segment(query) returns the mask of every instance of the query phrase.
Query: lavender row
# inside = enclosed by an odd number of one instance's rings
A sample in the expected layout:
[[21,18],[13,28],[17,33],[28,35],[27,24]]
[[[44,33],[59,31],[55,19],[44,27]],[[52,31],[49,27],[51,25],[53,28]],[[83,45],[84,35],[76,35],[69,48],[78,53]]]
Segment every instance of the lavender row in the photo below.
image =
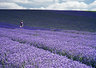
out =
[[[46,39],[51,39],[51,40],[54,40],[54,39],[56,40],[59,39],[60,42],[63,42],[66,45],[72,43],[72,44],[75,44],[75,47],[76,45],[82,45],[85,46],[86,45],[86,46],[96,47],[96,41],[95,40],[94,41],[89,40],[89,41],[82,39],[79,38],[79,42],[78,39],[74,39],[69,37],[64,36],[66,37],[62,36],[60,37],[59,35],[59,38],[56,38],[57,37],[57,35],[53,36],[48,35],[46,36],[46,34],[42,34],[43,37],[45,39],[46,38]],[[19,33],[24,31],[24,30],[19,30]],[[85,44],[85,43],[88,43],[88,44]],[[28,32],[26,31],[25,33]],[[41,35],[39,37],[41,37]],[[63,37],[62,39],[61,37]],[[38,36],[38,35],[35,35]],[[66,43],[68,43],[66,44]],[[17,30],[18,31],[18,30]],[[16,32],[16,31],[15,32]],[[29,32],[30,33],[30,32]],[[32,32],[31,33],[32,33]],[[46,33],[46,32],[45,32]],[[24,33],[23,33],[24,34]],[[28,33],[27,34],[28,34]],[[31,35],[32,35],[32,34]],[[34,34],[33,34],[34,35]],[[45,36],[45,37],[44,36]],[[73,46],[73,45],[72,46]]]
[[[65,40],[67,40],[67,38],[65,38],[64,42],[63,39],[61,42],[61,39],[56,39],[50,38],[53,36],[50,37],[49,35],[49,38],[46,38],[39,36],[28,35],[23,33],[24,34],[17,32],[17,34],[15,30],[15,32],[9,32],[6,34],[7,31],[4,32],[6,33],[2,32],[2,35],[4,35],[11,38],[12,39],[16,40],[23,43],[29,43],[33,45],[37,46],[41,48],[49,50],[53,52],[62,54],[63,55],[68,55],[66,56],[75,60],[77,60],[89,65],[96,66],[96,49],[89,46],[84,46],[81,44],[77,45],[79,44],[74,44],[72,39],[71,42],[66,42]],[[44,33],[43,37],[45,35]],[[70,38],[69,36],[68,40],[69,38]],[[77,40],[76,42],[78,42]]]
[[5,67],[7,66],[7,68],[9,67],[9,68],[13,67],[17,67],[17,68],[21,67],[28,68],[37,68],[35,67],[40,68],[73,68],[71,67],[76,68],[82,68],[80,67],[85,68],[92,68],[88,66],[87,66],[76,61],[71,60],[67,58],[64,56],[60,56],[56,54],[54,54],[44,50],[36,48],[27,44],[20,44],[19,42],[13,41],[8,38],[4,37],[0,37],[0,62],[2,59],[2,63],[5,64],[6,64]]
[[[85,32],[85,36],[84,33],[83,31],[83,35],[81,32],[81,35],[80,32],[77,32],[78,33],[80,34],[75,34],[77,33],[76,32],[75,30],[74,32],[70,31],[71,32],[73,33],[65,32],[56,32],[50,31],[36,30],[32,30],[18,29],[10,30],[12,29],[6,31],[17,32],[23,34],[32,35],[37,36],[48,39],[59,39],[59,41],[61,41],[67,43],[65,42],[74,44],[78,45],[89,46],[95,48],[96,48],[96,33],[91,33]],[[61,37],[62,37],[62,38],[61,39]]]
[[77,31],[79,32],[75,31],[69,30],[71,31],[67,30],[62,32],[58,31],[58,32],[51,31],[45,30],[47,31],[43,30],[33,30],[19,29],[10,29],[0,28],[0,30],[5,30],[13,32],[15,32],[15,31],[20,33],[32,35],[33,34],[37,34],[35,33],[42,35],[43,34],[48,35],[52,35],[56,36],[54,35],[58,36],[62,36],[75,37],[75,36],[78,37],[86,38],[84,37],[91,38],[96,39],[96,38],[94,38],[94,35],[96,37],[96,33],[94,32],[95,33],[89,32],[81,32]]

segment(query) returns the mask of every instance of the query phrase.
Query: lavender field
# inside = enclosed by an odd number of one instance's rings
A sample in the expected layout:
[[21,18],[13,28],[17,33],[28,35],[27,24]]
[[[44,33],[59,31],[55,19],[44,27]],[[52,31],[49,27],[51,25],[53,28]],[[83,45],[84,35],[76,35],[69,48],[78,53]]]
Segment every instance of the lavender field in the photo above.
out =
[[20,28],[11,29],[5,28],[0,28],[0,68],[96,68],[96,32],[93,32],[69,30],[56,31],[50,30],[31,30]]

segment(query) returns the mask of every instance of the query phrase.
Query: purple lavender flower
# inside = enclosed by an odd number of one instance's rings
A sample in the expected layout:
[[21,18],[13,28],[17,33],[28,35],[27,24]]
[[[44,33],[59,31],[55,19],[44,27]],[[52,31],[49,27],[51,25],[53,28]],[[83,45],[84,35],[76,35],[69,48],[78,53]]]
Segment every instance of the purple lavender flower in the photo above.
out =
[[[13,42],[7,43],[6,44],[10,44],[10,46],[6,46],[5,44],[5,42],[0,45],[4,45],[3,44],[5,45],[3,48],[7,51],[5,52],[9,51],[11,55],[8,56],[13,56],[13,54],[15,54],[19,55],[18,51],[19,53],[20,51],[20,57],[23,54],[25,54],[26,57],[28,51],[30,52],[31,54],[30,50],[33,51],[30,48],[34,46],[40,48],[50,51],[54,53],[60,53],[58,54],[66,56],[71,59],[80,61],[81,62],[89,65],[96,66],[96,60],[95,62],[96,58],[96,35],[94,33],[88,32],[83,32],[73,31],[69,31],[55,32],[51,31],[35,30],[31,30],[19,29],[21,30],[16,29],[12,30],[13,29],[6,29],[0,28],[1,29],[3,30],[0,30],[0,36],[2,37],[6,37],[14,41],[11,41]],[[19,46],[19,44],[22,45],[19,43],[26,44],[23,46],[30,45],[27,47],[23,47]],[[33,62],[36,62],[36,66],[39,66],[37,65],[41,62],[37,62],[36,60]],[[23,63],[26,61],[22,61],[19,63]],[[7,39],[6,42],[9,42]],[[38,53],[36,56],[38,57]],[[33,63],[33,67],[34,65],[35,63]],[[13,60],[15,58],[14,56]],[[46,65],[47,64],[43,65],[46,66]],[[26,49],[28,50],[27,52]],[[58,63],[57,66],[58,68]],[[2,48],[2,46],[0,47]],[[34,49],[33,47],[32,49]],[[35,49],[34,51],[36,51]],[[15,45],[16,44],[18,45]],[[13,47],[10,47],[11,46]],[[26,55],[25,53],[26,52]],[[44,55],[43,56],[44,58]],[[49,65],[50,67],[50,64]]]

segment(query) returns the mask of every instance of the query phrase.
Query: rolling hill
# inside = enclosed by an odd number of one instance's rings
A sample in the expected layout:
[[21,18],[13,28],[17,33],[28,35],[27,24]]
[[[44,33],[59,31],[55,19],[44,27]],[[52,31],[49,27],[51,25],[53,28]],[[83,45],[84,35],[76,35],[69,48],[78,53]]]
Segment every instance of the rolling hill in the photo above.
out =
[[19,24],[20,20],[24,20],[24,24],[25,26],[38,27],[45,28],[58,29],[73,30],[88,31],[96,31],[96,12],[79,11],[64,11],[48,10],[0,10],[0,23],[4,23],[7,24],[5,23],[13,24],[17,26],[19,26]]

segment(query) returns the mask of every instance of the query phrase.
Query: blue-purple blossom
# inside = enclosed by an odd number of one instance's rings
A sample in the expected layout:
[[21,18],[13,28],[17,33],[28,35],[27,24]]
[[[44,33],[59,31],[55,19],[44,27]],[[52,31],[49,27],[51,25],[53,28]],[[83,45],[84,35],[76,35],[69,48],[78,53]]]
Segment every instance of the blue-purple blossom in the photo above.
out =
[[[4,63],[8,64],[12,64],[14,66],[18,66],[23,67],[21,66],[28,68],[32,67],[43,68],[43,67],[46,68],[73,68],[91,68],[89,67],[91,66],[94,67],[96,66],[96,33],[88,32],[70,31],[64,31],[58,32],[43,30],[35,30],[17,29],[10,29],[0,28],[0,61],[4,60]],[[77,61],[72,61],[75,60]],[[88,65],[90,65],[90,66],[87,66]],[[82,64],[83,62],[84,64]]]

